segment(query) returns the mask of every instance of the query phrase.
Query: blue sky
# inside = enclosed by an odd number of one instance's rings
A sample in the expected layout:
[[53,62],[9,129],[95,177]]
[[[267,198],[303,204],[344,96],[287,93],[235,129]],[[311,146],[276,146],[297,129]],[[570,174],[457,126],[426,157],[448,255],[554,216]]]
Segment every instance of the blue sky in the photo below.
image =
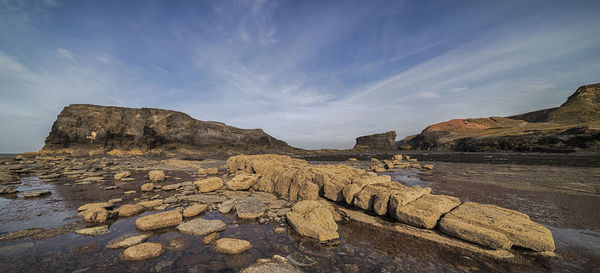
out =
[[393,130],[397,131],[399,138],[419,132],[428,125],[454,118],[504,116],[560,105],[579,85],[600,82],[600,1],[323,1],[63,1],[57,0],[15,1],[0,0],[0,152],[34,151],[41,148],[54,120],[64,106],[75,103],[160,108],[182,111],[198,119],[219,121],[242,128],[263,128],[266,132],[295,146],[306,148],[351,148],[357,136]]

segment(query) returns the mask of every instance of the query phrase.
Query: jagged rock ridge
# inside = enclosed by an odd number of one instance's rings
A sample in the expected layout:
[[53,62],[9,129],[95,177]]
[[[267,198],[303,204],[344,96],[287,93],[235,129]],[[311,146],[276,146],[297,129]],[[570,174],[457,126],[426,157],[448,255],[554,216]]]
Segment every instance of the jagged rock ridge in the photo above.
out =
[[184,113],[168,110],[149,108],[134,109],[121,107],[80,104],[73,104],[64,108],[53,125],[50,133],[45,142],[44,150],[59,150],[68,148],[82,150],[95,150],[108,151],[116,149],[123,150],[137,149],[142,151],[159,150],[168,150],[235,153],[240,152],[279,152],[296,150],[283,141],[274,138],[260,129],[241,129],[218,122],[197,120]]

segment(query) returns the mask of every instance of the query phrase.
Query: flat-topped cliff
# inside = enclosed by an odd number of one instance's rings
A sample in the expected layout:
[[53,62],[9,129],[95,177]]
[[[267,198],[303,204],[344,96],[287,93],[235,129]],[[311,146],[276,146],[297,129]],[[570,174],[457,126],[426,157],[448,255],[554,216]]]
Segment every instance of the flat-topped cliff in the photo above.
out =
[[64,108],[55,121],[49,134],[45,141],[44,151],[56,151],[65,149],[86,150],[98,150],[106,152],[118,150],[145,152],[150,151],[182,151],[204,153],[216,153],[233,154],[243,152],[247,153],[276,152],[288,152],[297,150],[286,143],[271,136],[260,129],[241,129],[218,122],[197,120],[184,113],[175,111],[150,108],[143,108],[139,109],[109,106],[102,106],[82,104],[73,104]]

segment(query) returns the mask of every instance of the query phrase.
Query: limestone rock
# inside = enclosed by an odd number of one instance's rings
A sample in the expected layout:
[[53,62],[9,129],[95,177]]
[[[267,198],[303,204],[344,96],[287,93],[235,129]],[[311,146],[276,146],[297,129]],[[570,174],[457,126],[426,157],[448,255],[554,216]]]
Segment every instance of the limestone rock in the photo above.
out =
[[120,172],[114,175],[114,179],[117,180],[121,180],[122,178],[126,178],[130,176],[132,174],[128,171],[123,171],[125,172]]
[[151,182],[161,182],[165,180],[166,179],[165,174],[163,171],[159,170],[153,170],[148,173],[149,178]]
[[219,220],[207,220],[202,218],[198,218],[179,224],[176,228],[181,232],[187,234],[191,234],[197,236],[202,236],[207,235],[211,233],[218,232],[226,229],[226,225],[223,221]]
[[76,230],[75,233],[80,235],[93,236],[97,236],[106,234],[110,231],[109,230],[107,225],[102,225],[104,226],[100,226],[82,229]]
[[155,190],[154,189],[155,185],[152,183],[145,183],[140,186],[141,191],[146,192]]
[[227,214],[228,213],[232,210],[235,205],[235,201],[233,200],[230,200],[223,202],[219,208],[219,210],[218,211],[223,214]]
[[303,200],[296,203],[286,215],[286,217],[289,223],[295,231],[302,235],[317,239],[321,241],[325,241],[339,238],[339,234],[337,232],[338,227],[333,217],[331,205],[324,201]]
[[397,207],[395,211],[395,215],[390,215],[401,222],[421,228],[429,229],[433,229],[442,215],[450,211],[459,205],[460,205],[460,200],[455,197],[443,195],[438,195],[426,194],[421,197],[411,202],[404,206]]
[[24,193],[24,198],[30,198],[42,196],[51,194],[51,191],[47,190],[42,191],[33,192],[25,194]]
[[83,217],[86,221],[93,222],[105,222],[111,219],[117,217],[118,213],[113,211],[109,211],[101,207],[93,207],[91,208],[83,211],[78,214],[78,215]]
[[107,202],[99,202],[97,203],[89,203],[78,207],[78,211],[82,211],[97,207],[104,208],[109,208],[113,206],[111,203]]
[[138,205],[142,206],[145,208],[153,208],[159,206],[163,204],[164,200],[160,199],[154,199],[156,200],[143,201],[138,203]]
[[125,204],[118,208],[119,217],[120,216],[125,217],[129,217],[135,215],[136,215],[144,211],[144,207],[140,205],[134,204]]
[[217,175],[218,173],[218,168],[214,168],[214,167],[212,168],[207,168],[206,170],[206,174],[209,175]]
[[130,247],[131,246],[139,244],[147,240],[150,236],[150,235],[143,234],[141,235],[136,235],[122,238],[118,238],[111,241],[110,241],[106,247],[111,249],[126,248]]
[[163,252],[163,246],[161,243],[147,242],[128,247],[128,248],[123,251],[122,256],[124,260],[144,260],[159,257]]
[[199,168],[197,172],[198,175],[207,175],[206,169],[202,168]]
[[422,188],[418,186],[413,186],[411,187],[407,187],[401,190],[394,191],[390,193],[389,199],[388,210],[389,210],[388,214],[392,216],[396,214],[396,208],[404,206],[426,194],[430,194],[431,188],[428,187]]
[[229,181],[226,182],[227,188],[231,190],[247,190],[251,187],[257,182],[259,177],[258,175],[244,174],[239,174],[234,177]]
[[255,219],[260,217],[264,215],[264,211],[266,210],[266,206],[260,199],[253,197],[248,197],[236,201],[235,204],[237,215],[238,218],[243,219]]
[[196,216],[205,211],[208,207],[208,205],[206,204],[195,204],[188,207],[183,210],[183,216],[186,217],[192,217]]
[[195,181],[194,184],[198,189],[201,193],[211,192],[219,189],[223,187],[224,184],[222,179],[218,177],[211,177],[201,180]]
[[148,230],[152,230],[164,228],[171,227],[178,225],[182,220],[182,215],[181,210],[177,209],[170,211],[152,214],[141,217],[136,220],[136,227],[140,230],[144,231]]
[[456,209],[445,215],[440,221],[439,225],[442,232],[446,234],[460,238],[464,240],[495,249],[510,249],[513,245],[537,251],[553,251],[555,247],[551,232],[546,228],[541,225],[530,220],[529,216],[520,212],[491,205],[487,205],[470,202],[465,202]]
[[216,241],[215,250],[218,252],[228,254],[239,254],[244,252],[250,249],[252,246],[250,242],[245,240],[230,238],[223,238]]

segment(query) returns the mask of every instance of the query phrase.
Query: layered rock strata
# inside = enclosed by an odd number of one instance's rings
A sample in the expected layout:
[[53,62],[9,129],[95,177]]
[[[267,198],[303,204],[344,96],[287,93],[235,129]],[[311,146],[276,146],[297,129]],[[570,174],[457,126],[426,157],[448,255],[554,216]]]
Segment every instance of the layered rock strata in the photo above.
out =
[[[378,215],[390,217],[402,223],[425,229],[436,229],[447,235],[494,249],[509,249],[514,246],[539,251],[554,251],[554,243],[551,232],[541,225],[530,220],[528,216],[519,212],[490,205],[483,205],[470,202],[462,203],[457,197],[431,194],[429,188],[422,188],[417,186],[407,187],[391,180],[389,176],[380,176],[364,170],[344,165],[313,165],[303,160],[280,155],[242,155],[230,157],[226,162],[230,172],[238,174],[252,174],[260,177],[250,187],[256,190],[272,193],[288,201],[317,200],[322,197],[334,202],[346,203],[362,210],[371,212]],[[314,231],[315,227],[303,219],[311,219],[309,208],[296,215],[292,212],[288,220],[299,233],[308,235],[314,233],[312,237],[325,240],[336,237],[332,235],[321,238]],[[335,229],[328,227],[333,235]]]

